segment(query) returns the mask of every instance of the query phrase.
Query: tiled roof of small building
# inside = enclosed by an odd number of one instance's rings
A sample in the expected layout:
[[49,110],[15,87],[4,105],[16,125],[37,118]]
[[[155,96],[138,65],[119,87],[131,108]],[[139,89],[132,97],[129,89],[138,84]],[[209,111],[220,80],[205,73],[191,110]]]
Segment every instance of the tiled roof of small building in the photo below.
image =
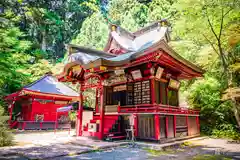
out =
[[75,91],[61,82],[59,82],[56,78],[49,74],[46,74],[46,75],[31,84],[30,84],[22,88],[25,89],[38,92],[44,93],[57,95],[72,96],[78,96],[79,94]]

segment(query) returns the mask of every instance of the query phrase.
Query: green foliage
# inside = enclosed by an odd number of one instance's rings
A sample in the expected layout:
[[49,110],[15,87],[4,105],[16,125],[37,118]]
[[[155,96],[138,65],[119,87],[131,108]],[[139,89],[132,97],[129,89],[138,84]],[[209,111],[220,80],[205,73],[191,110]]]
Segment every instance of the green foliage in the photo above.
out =
[[240,134],[232,124],[220,124],[222,125],[218,125],[217,128],[216,128],[212,130],[212,134],[210,134],[214,137],[219,138],[229,138],[235,140],[240,140]]
[[32,46],[36,49],[40,49],[48,53],[48,58],[57,59],[64,56],[65,48],[64,44],[69,43],[72,39],[78,33],[84,19],[90,15],[91,15],[94,10],[96,10],[96,1],[94,0],[87,1],[83,0],[68,0],[70,1],[62,0],[44,0],[22,1],[12,0],[14,1],[5,0],[3,16],[8,19],[14,17],[18,17],[18,20],[14,21],[17,25],[19,25],[21,30],[25,32],[27,36],[26,38],[32,41],[34,45]]
[[75,111],[71,111],[73,112],[69,112],[69,115],[70,121],[74,122],[75,120],[76,122],[77,112]]
[[13,140],[13,137],[7,125],[7,121],[9,117],[7,116],[3,116],[4,114],[4,109],[0,104],[0,147],[11,145]]
[[118,0],[115,0],[111,1],[109,9],[109,16],[112,21],[117,22],[117,24],[126,29],[130,31],[135,31],[141,27],[145,26],[148,22],[147,19],[148,13],[148,9],[146,5],[140,3],[136,0],[124,0],[120,1]]
[[150,22],[153,21],[155,21],[154,22],[158,20],[165,19],[170,20],[170,21],[174,19],[176,14],[176,9],[175,11],[172,5],[177,1],[175,0],[151,0],[153,1],[149,3],[149,9],[148,18]]
[[91,16],[86,19],[83,23],[80,34],[77,35],[76,39],[73,40],[72,43],[87,47],[88,47],[96,49],[103,50],[107,42],[108,34],[108,25],[106,24],[104,18],[98,11]]
[[2,99],[2,97],[9,93],[13,92],[20,88],[23,85],[27,78],[24,74],[19,71],[20,70],[27,67],[30,56],[26,55],[25,52],[31,47],[31,43],[21,39],[24,35],[18,28],[13,26],[12,23],[10,23],[6,20],[1,24],[0,29],[1,40],[0,43],[0,55],[1,53],[0,62],[0,95],[1,97],[0,104],[3,104]]

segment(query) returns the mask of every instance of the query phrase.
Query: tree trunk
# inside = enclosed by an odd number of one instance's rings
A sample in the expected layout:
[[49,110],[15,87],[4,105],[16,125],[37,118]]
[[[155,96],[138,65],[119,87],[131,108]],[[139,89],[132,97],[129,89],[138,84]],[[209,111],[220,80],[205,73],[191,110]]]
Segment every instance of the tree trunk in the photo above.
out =
[[43,30],[42,32],[42,36],[41,49],[42,51],[46,51],[47,47],[46,36],[46,30]]
[[239,110],[240,106],[234,99],[235,104],[234,102],[234,115],[238,126],[240,129],[240,108]]

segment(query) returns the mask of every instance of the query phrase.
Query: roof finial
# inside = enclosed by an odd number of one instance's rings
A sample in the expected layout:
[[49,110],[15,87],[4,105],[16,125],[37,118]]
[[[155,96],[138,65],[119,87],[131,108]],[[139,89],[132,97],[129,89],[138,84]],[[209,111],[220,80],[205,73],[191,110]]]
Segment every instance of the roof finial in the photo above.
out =
[[164,19],[160,20],[161,27],[162,26],[167,26],[168,24],[167,20],[165,19]]

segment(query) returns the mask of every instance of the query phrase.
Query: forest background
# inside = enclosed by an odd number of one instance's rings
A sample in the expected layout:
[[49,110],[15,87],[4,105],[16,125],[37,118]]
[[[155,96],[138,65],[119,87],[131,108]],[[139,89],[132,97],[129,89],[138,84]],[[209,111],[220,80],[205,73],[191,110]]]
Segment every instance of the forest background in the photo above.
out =
[[[193,79],[189,81],[182,81],[181,86],[181,94],[188,103],[191,108],[200,109],[201,131],[205,134],[218,137],[224,137],[236,139],[240,139],[239,129],[240,125],[240,41],[240,1],[234,0],[112,0],[110,1],[104,0],[2,0],[0,6],[0,115],[2,115],[0,119],[0,136],[0,146],[10,143],[7,132],[7,128],[5,123],[6,117],[7,106],[3,99],[7,95],[18,90],[25,85],[39,78],[50,71],[56,74],[62,71],[66,55],[65,45],[71,43],[100,50],[104,49],[108,36],[108,23],[114,23],[130,31],[135,31],[156,21],[166,18],[171,25],[171,40],[170,44],[178,54],[190,61],[201,67],[206,71],[203,78]],[[92,104],[93,99],[88,99],[88,105]],[[70,85],[72,87],[76,89],[79,87]]]

